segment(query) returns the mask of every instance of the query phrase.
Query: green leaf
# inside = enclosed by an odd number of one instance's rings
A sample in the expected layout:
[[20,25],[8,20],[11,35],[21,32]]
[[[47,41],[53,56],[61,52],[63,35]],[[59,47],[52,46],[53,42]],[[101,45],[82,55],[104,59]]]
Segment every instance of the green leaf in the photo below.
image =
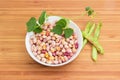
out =
[[27,30],[28,32],[33,31],[34,27],[35,25],[36,27],[36,19],[33,17],[31,17],[29,21],[26,23],[27,27]]
[[69,19],[62,18],[63,19],[61,19],[55,23],[57,24],[56,25],[51,31],[55,33],[56,34],[61,35],[63,32],[64,31],[65,38],[66,38],[70,37],[73,33],[73,29],[69,28],[66,28],[70,26],[68,26],[69,22]]
[[89,6],[84,9],[87,11],[89,11],[91,8]]
[[51,31],[55,33],[56,34],[61,35],[63,31],[63,29],[59,26],[56,25]]
[[33,30],[33,31],[37,33],[43,32],[41,31],[43,30],[39,27],[38,27]]
[[41,24],[41,25],[45,22],[46,16],[46,11],[43,11],[40,16],[39,19],[39,24]]
[[88,16],[92,15],[92,11],[88,11]]
[[87,12],[88,17],[89,16],[93,15],[94,11],[91,7],[86,7],[85,9]]
[[65,38],[69,38],[73,33],[73,29],[69,28],[67,28],[64,30]]
[[90,16],[94,14],[94,10],[90,7],[89,6],[85,8],[85,10],[88,16]]
[[62,28],[65,28],[67,24],[66,20],[64,19],[60,19],[60,20],[56,22],[56,25]]

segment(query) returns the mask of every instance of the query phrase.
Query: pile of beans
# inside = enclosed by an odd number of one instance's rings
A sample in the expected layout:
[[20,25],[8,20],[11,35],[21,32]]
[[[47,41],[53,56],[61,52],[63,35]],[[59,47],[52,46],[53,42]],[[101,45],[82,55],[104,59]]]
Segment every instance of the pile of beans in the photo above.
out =
[[35,56],[36,58],[45,63],[52,64],[58,64],[63,63],[69,60],[76,52],[79,45],[78,46],[77,36],[74,34],[69,38],[66,39],[63,34],[62,36],[60,35],[54,34],[54,33],[50,31],[53,27],[55,25],[53,25],[49,23],[45,23],[43,26],[43,31],[40,33],[33,33],[35,34],[31,36],[30,39],[31,48],[32,52]]

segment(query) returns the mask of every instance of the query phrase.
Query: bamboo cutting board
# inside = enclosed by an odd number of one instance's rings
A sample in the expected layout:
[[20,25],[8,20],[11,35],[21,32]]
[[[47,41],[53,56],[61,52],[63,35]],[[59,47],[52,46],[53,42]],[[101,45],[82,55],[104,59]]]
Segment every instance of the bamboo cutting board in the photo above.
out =
[[[0,80],[52,80],[120,80],[120,0],[0,0]],[[103,56],[101,55],[98,56],[98,60],[96,63],[91,60],[91,46],[90,44],[86,45],[84,49],[77,58],[76,60],[69,64],[61,67],[51,68],[53,67],[46,67],[39,64],[32,60],[30,56],[28,54],[25,47],[26,24],[26,23],[31,16],[38,18],[42,10],[46,10],[48,14],[53,15],[63,16],[72,19],[82,30],[85,28],[86,22],[90,19],[87,17],[79,17],[86,6],[90,6],[96,11],[98,16],[96,17],[95,21],[97,22],[102,19],[103,25],[99,41],[100,41],[105,50],[105,54]]]

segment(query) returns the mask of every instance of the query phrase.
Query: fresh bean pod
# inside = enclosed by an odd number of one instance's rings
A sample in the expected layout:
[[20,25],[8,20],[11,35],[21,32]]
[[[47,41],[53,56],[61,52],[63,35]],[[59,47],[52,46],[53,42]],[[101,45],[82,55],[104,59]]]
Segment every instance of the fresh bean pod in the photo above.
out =
[[[99,23],[98,22],[97,27],[94,34],[94,39],[97,40],[98,40],[99,37],[102,24],[103,23]],[[97,50],[93,45],[92,47],[92,58],[95,62],[97,59]]]
[[[91,35],[94,30],[95,26],[95,24],[92,25],[92,23],[88,22],[87,27],[86,25],[85,33],[88,33],[88,35]],[[84,39],[83,44],[83,49],[84,47],[87,43],[88,42],[87,39]]]
[[83,36],[92,44],[95,46],[99,53],[100,52],[102,54],[104,54],[104,49],[103,48],[98,41],[95,40],[92,36],[87,34],[88,33],[83,32]]

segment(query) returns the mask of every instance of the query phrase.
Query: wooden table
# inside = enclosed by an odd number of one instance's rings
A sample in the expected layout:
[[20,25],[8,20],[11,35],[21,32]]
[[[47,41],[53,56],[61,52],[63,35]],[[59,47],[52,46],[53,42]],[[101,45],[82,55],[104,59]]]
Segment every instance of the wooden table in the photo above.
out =
[[[52,80],[120,80],[120,0],[0,0],[0,80]],[[84,10],[85,6],[90,6],[96,11],[98,16],[96,17],[95,21],[97,22],[100,20],[104,21],[103,22],[103,26],[101,31],[101,35],[99,40],[105,50],[105,54],[103,56],[101,55],[98,56],[98,60],[96,63],[91,60],[91,45],[89,44],[87,45],[77,58],[76,60],[69,64],[61,67],[51,68],[53,67],[46,67],[41,65],[37,63],[33,60],[31,58],[28,54],[25,47],[26,24],[26,23],[30,17],[34,16],[34,17],[38,18],[42,10],[46,10],[48,14],[53,15],[63,16],[72,19],[78,25],[79,25],[82,30],[85,28],[86,22],[90,19],[87,17],[79,17]]]

